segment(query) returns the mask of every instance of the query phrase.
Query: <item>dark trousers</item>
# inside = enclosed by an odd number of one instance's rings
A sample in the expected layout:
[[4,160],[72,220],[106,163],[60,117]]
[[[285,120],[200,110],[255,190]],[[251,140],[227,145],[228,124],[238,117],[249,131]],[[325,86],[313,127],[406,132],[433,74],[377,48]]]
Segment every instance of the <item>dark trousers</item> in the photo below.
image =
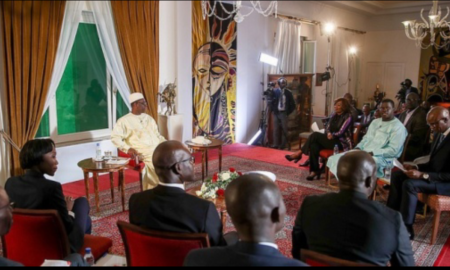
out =
[[400,212],[402,214],[403,220],[406,225],[413,225],[415,218],[415,213],[418,201],[417,193],[433,194],[437,194],[436,183],[431,183],[425,180],[417,179],[410,179],[401,171],[397,171],[392,174],[391,181],[391,185],[387,205],[389,207]]
[[319,159],[319,155],[321,150],[328,149],[332,150],[336,144],[338,145],[340,150],[343,148],[339,140],[335,139],[329,140],[325,134],[315,132],[310,135],[308,139],[302,148],[302,153],[309,155],[310,163],[310,172],[317,172],[320,170]]
[[[287,112],[274,112],[273,115],[273,143],[273,147],[283,149],[286,147],[288,130],[287,124],[288,122],[288,117],[286,113]],[[281,134],[281,147],[280,144],[280,132]]]
[[91,219],[89,215],[90,209],[89,203],[85,197],[80,197],[74,201],[74,205],[72,210],[75,214],[75,222],[82,230],[85,234],[91,234],[92,230],[92,223]]

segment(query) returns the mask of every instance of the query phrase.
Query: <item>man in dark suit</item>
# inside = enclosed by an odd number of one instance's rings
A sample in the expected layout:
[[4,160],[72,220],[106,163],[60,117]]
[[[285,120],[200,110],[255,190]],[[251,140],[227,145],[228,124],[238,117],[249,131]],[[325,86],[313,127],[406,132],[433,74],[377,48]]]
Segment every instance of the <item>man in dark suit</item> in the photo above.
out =
[[420,105],[420,99],[419,95],[413,92],[406,96],[406,110],[399,116],[399,120],[404,124],[407,130],[411,137],[406,149],[405,161],[412,161],[419,157],[424,156],[424,150],[426,142],[427,133],[429,129],[426,122],[427,113],[425,111]]
[[337,174],[339,181],[340,192],[316,196],[310,196],[305,198],[296,219],[292,234],[293,247],[292,254],[294,258],[300,258],[300,249],[307,249],[331,256],[347,260],[383,266],[390,262],[392,266],[415,266],[414,259],[409,237],[400,213],[392,210],[377,202],[367,199],[376,185],[376,163],[369,153],[361,151],[350,151],[339,160]]
[[374,119],[375,119],[373,114],[371,113],[370,106],[368,105],[364,105],[363,108],[363,114],[360,121],[360,126],[358,136],[358,142],[355,142],[355,144],[360,142],[364,136],[367,132],[368,128]]
[[184,182],[194,182],[193,158],[188,150],[182,143],[175,141],[167,141],[159,145],[155,150],[153,157],[153,164],[159,179],[159,184],[156,188],[132,195],[129,202],[129,213],[130,223],[147,228],[152,230],[185,233],[208,233],[209,239],[212,246],[226,245],[223,237],[222,230],[222,224],[217,211],[213,203],[189,194],[185,193]]
[[225,192],[225,199],[228,212],[238,232],[241,241],[233,246],[194,250],[190,252],[186,258],[184,264],[186,266],[245,266],[249,267],[260,266],[306,266],[302,262],[284,257],[278,250],[278,246],[275,243],[275,236],[284,226],[284,218],[286,213],[286,209],[280,192],[278,188],[270,179],[265,176],[257,174],[251,174],[242,176],[230,183]]
[[[296,106],[294,98],[292,93],[287,87],[287,80],[282,77],[277,81],[280,88],[274,89],[274,97],[272,101],[271,108],[273,115],[273,131],[274,139],[272,148],[284,149],[287,143],[288,127],[287,128],[288,120],[288,116],[294,111]],[[280,131],[282,136],[281,141],[281,146],[280,143],[280,137],[279,139]]]
[[407,96],[411,93],[415,93],[419,95],[419,92],[417,88],[413,87],[412,86],[412,81],[409,79],[405,79],[405,87],[406,93],[405,91],[405,96]]
[[392,174],[391,187],[387,204],[391,208],[401,212],[403,219],[412,239],[414,238],[414,233],[413,226],[415,219],[415,211],[418,200],[417,195],[419,193],[445,195],[450,196],[450,136],[448,136],[450,132],[450,120],[449,111],[442,107],[435,107],[428,112],[427,120],[428,124],[435,133],[435,141],[433,143],[429,162],[425,164],[420,165],[416,168],[412,166],[404,165],[406,172],[399,171]]

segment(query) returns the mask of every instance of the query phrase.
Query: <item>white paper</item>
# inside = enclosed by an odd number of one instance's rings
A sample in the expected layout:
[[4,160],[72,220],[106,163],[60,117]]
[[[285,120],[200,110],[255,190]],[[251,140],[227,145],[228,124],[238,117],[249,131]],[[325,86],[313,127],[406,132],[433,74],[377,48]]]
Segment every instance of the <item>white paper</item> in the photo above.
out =
[[319,129],[317,122],[314,122],[311,127],[311,130],[314,132],[324,133],[325,131],[325,129]]
[[404,172],[405,172],[407,171],[401,163],[396,159],[394,159],[393,165],[398,168]]
[[113,159],[112,159],[106,162],[107,165],[123,165],[128,164],[128,163],[130,159],[128,158],[115,158]]
[[68,261],[58,260],[45,260],[43,264],[40,266],[45,267],[68,267],[72,264]]

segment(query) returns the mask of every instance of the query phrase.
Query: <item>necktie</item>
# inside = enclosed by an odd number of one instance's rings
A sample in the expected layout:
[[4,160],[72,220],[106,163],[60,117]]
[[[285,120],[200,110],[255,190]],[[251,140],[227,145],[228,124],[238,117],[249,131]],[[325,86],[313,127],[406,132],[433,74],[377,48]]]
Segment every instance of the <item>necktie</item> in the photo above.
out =
[[447,137],[442,134],[440,138],[440,140],[437,147],[439,148],[445,139]]

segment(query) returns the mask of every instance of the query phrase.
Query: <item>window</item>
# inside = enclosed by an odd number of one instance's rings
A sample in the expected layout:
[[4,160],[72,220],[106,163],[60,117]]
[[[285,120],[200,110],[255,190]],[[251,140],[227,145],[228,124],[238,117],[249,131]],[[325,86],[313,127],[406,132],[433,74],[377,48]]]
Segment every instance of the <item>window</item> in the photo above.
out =
[[303,41],[302,44],[302,73],[307,74],[315,73],[316,69],[315,65],[316,57],[316,41]]
[[55,96],[49,108],[43,117],[36,137],[50,137],[57,143],[76,141],[90,139],[97,139],[108,136],[117,119],[128,113],[128,109],[119,93],[115,88],[112,78],[107,70],[106,64],[95,24],[83,22],[79,24],[73,47]]

